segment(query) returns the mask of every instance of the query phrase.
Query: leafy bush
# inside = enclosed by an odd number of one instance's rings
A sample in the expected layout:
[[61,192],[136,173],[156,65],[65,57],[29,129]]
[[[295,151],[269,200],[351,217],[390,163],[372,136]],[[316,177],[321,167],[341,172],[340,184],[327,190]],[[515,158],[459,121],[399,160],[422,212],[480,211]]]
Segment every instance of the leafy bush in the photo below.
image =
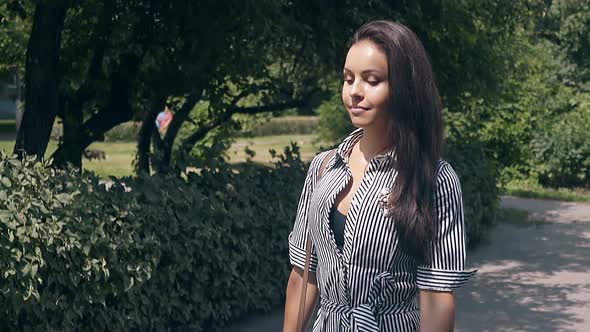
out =
[[257,137],[261,136],[284,135],[302,135],[314,133],[318,124],[318,116],[287,116],[285,117],[275,117],[266,122],[251,125],[249,129],[242,131],[240,135],[247,136],[252,136]]
[[140,128],[141,123],[132,121],[123,123],[116,126],[107,132],[105,134],[105,142],[115,142],[119,141],[128,142],[136,142]]
[[344,107],[339,93],[334,92],[331,98],[327,101],[321,104],[318,109],[319,115],[319,121],[317,131],[319,141],[330,143],[335,143],[340,141],[350,133],[354,129],[349,116]]
[[238,173],[227,164],[182,176],[123,178],[128,191],[118,182],[107,192],[94,176],[81,177],[71,171],[57,171],[28,159],[23,163],[3,156],[0,165],[1,237],[3,278],[0,282],[2,313],[0,323],[1,329],[62,331],[79,330],[177,330],[210,331],[253,311],[269,309],[280,304],[289,271],[286,237],[292,225],[305,171],[295,146],[279,158],[274,168],[261,167],[250,164],[241,165]]
[[180,178],[140,178],[132,184],[134,194],[144,207],[142,218],[145,229],[159,234],[162,258],[153,276],[139,291],[137,296],[142,298],[142,303],[149,303],[147,311],[145,305],[133,315],[139,318],[136,326],[153,330],[172,330],[184,328],[196,331],[211,331],[227,322],[255,311],[268,310],[279,304],[288,275],[287,246],[286,236],[291,228],[305,171],[304,166],[297,154],[292,155],[288,149],[286,155],[281,158],[274,169],[247,164],[242,166],[237,174],[228,167],[201,170],[200,175],[189,173],[186,181]]
[[447,141],[447,148],[444,157],[452,166],[458,174],[461,182],[464,205],[464,213],[468,245],[472,247],[484,239],[492,225],[495,223],[499,206],[499,191],[496,184],[498,176],[497,164],[489,158],[485,150],[485,144],[474,137],[467,137],[453,130]]
[[126,313],[113,310],[113,305],[135,284],[139,284],[149,278],[155,266],[158,242],[154,235],[141,232],[140,206],[126,195],[120,186],[114,186],[108,194],[103,186],[99,186],[97,177],[80,177],[71,171],[56,171],[27,157],[22,161],[9,158],[3,153],[0,159],[0,252],[1,290],[0,305],[0,329],[5,330],[39,330],[50,331],[123,329],[127,318]]
[[[125,122],[118,125],[113,128],[104,134],[104,142],[133,142],[137,141],[137,138],[141,124],[140,122],[131,121],[129,122]],[[56,122],[52,128],[50,138],[53,140],[59,141],[63,134],[63,126],[60,120],[57,120],[60,122]]]
[[555,187],[579,187],[584,186],[590,188],[590,101],[579,105],[575,110],[559,116],[550,124],[546,130],[539,131],[530,146],[533,153],[533,159],[539,182],[544,185]]

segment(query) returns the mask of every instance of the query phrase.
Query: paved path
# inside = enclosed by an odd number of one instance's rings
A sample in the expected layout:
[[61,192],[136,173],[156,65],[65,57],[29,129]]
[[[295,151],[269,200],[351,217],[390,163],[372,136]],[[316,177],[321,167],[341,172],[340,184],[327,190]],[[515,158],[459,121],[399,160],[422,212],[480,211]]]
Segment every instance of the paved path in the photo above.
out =
[[529,211],[529,220],[547,222],[521,225],[500,224],[492,231],[489,244],[480,247],[469,255],[470,265],[476,266],[479,270],[477,276],[470,285],[457,291],[457,331],[590,331],[590,204],[562,202],[504,197],[502,202],[504,207],[518,208]]
[[[469,285],[456,292],[457,302],[456,330],[461,332],[476,331],[590,331],[590,204],[503,197],[502,207],[522,209],[529,212],[529,221],[544,221],[522,225],[500,224],[491,231],[489,243],[482,245],[468,254],[468,265],[478,268],[478,273]],[[223,332],[270,331],[282,331],[282,307],[273,313],[241,322]]]

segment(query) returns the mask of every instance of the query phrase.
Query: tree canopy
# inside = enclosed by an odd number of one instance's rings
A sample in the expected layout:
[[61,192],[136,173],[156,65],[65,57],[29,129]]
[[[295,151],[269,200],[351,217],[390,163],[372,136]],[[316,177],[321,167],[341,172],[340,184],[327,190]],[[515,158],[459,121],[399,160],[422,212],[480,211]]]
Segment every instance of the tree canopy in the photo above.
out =
[[[445,106],[465,122],[475,120],[478,132],[506,131],[490,141],[497,154],[502,154],[508,136],[524,139],[524,131],[495,120],[512,116],[514,109],[527,109],[518,122],[525,126],[533,116],[531,96],[539,96],[539,91],[527,91],[522,82],[539,79],[551,65],[551,55],[535,57],[544,52],[534,40],[548,41],[570,66],[558,66],[563,73],[557,80],[579,86],[587,82],[588,58],[588,16],[587,3],[582,0],[526,1],[441,1],[431,0],[390,2],[377,0],[364,3],[349,1],[197,1],[175,0],[164,2],[152,0],[58,1],[11,0],[0,5],[0,25],[12,33],[2,35],[0,68],[23,70],[26,84],[24,119],[16,141],[15,152],[43,155],[55,117],[63,123],[63,136],[53,157],[56,167],[71,163],[80,167],[83,150],[116,125],[133,119],[142,121],[138,142],[137,169],[146,171],[153,167],[159,172],[167,172],[174,163],[173,148],[185,154],[216,129],[236,125],[234,114],[254,114],[295,108],[304,113],[316,108],[321,101],[329,100],[337,83],[349,39],[361,24],[374,19],[398,20],[412,28],[422,40],[431,58]],[[165,104],[171,105],[175,116],[164,138],[156,134],[154,120]],[[178,137],[182,128],[191,132]],[[483,101],[486,107],[473,107]]]

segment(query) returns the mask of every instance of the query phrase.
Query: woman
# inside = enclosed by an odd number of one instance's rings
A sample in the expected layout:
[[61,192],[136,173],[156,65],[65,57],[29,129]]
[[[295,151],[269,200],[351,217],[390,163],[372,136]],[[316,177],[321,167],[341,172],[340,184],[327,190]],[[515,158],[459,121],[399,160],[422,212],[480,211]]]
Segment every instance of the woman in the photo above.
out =
[[[293,268],[288,282],[284,326],[284,331],[295,331],[306,250],[306,234],[308,230],[313,244],[305,314],[307,323],[319,296],[320,307],[312,331],[453,331],[455,303],[452,291],[465,283],[476,271],[464,271],[465,253],[465,238],[462,197],[459,178],[449,163],[440,158],[443,136],[440,100],[427,54],[419,40],[411,30],[401,24],[387,21],[375,21],[364,25],[355,34],[346,58],[343,74],[342,100],[354,126],[358,127],[339,145],[334,153],[322,152],[313,159],[306,178],[293,229],[289,237],[289,255]],[[326,156],[330,157],[320,179],[319,168]]]

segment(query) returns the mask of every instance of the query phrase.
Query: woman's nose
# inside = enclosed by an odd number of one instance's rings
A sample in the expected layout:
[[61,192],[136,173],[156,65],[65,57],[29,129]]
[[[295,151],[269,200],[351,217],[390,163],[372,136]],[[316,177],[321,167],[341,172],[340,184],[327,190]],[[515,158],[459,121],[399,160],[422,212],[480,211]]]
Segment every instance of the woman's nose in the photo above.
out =
[[350,97],[363,97],[364,93],[362,82],[360,80],[356,80],[350,87],[349,89],[349,93]]

